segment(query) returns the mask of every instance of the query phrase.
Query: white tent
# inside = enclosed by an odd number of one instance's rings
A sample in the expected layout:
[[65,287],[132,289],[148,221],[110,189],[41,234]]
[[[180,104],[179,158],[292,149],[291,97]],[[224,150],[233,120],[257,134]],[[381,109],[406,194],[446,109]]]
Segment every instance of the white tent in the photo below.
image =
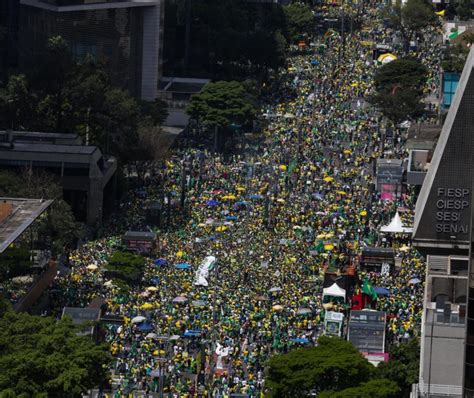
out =
[[337,283],[332,283],[334,284],[327,288],[323,288],[323,297],[327,296],[336,297],[342,297],[345,301],[346,295],[346,291],[338,286]]
[[390,233],[412,233],[413,228],[411,228],[403,227],[401,219],[399,213],[397,212],[396,214],[388,225],[384,226],[382,226],[380,230],[381,232]]

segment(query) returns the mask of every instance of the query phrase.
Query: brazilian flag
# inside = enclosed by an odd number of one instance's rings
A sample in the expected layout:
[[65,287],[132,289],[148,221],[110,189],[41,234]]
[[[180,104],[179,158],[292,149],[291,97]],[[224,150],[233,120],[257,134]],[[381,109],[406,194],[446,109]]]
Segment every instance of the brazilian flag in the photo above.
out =
[[362,292],[368,296],[371,297],[372,300],[377,300],[377,294],[374,289],[372,285],[369,282],[367,278],[365,278],[363,284],[362,288]]

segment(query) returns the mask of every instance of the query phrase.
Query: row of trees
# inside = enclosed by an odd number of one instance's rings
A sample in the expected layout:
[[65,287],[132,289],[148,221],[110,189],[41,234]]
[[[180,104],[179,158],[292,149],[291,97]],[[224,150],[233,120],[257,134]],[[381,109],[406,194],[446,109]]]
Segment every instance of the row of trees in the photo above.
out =
[[0,300],[0,398],[21,398],[36,397],[40,398],[81,397],[88,389],[107,384],[109,379],[108,368],[111,358],[106,345],[95,344],[90,337],[77,335],[79,331],[69,319],[58,321],[51,317],[32,316],[26,313],[15,313],[6,302]]
[[139,128],[146,129],[162,124],[167,115],[166,107],[160,100],[152,103],[139,102],[126,91],[112,86],[107,74],[102,66],[88,57],[80,61],[74,59],[68,49],[67,43],[60,37],[53,37],[48,42],[43,56],[31,69],[20,74],[12,74],[0,89],[0,129],[4,129],[78,133],[86,143],[99,146],[103,151],[117,155],[124,162],[129,161],[138,138]]
[[350,342],[337,338],[323,336],[318,341],[318,347],[297,349],[285,354],[273,356],[268,363],[267,380],[271,397],[300,397],[315,394],[321,398],[409,398],[411,385],[418,380],[419,356],[419,345],[417,340],[413,340],[408,343],[393,347],[390,352],[390,361],[386,363],[381,363],[377,368],[371,365],[357,350]]

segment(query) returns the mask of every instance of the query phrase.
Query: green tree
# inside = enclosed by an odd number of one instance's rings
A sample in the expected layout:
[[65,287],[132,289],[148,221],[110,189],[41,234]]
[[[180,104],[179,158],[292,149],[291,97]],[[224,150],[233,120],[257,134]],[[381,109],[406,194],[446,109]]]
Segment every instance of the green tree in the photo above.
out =
[[186,110],[189,115],[207,127],[214,127],[227,128],[233,123],[243,125],[249,125],[255,116],[255,99],[245,88],[243,84],[235,81],[219,81],[219,82],[207,84],[199,93],[192,96],[189,104]]
[[16,313],[11,310],[7,310],[0,319],[0,397],[9,397],[14,393],[16,397],[44,397],[55,398],[65,397],[78,398],[89,389],[105,384],[109,377],[107,369],[111,359],[106,345],[97,345],[88,337],[78,336],[78,328],[74,326],[70,320],[57,321],[53,318],[47,317],[32,316],[26,313]]
[[390,349],[390,362],[382,362],[376,369],[376,376],[379,378],[383,378],[388,379],[397,383],[401,390],[399,397],[409,397],[412,384],[417,383],[419,376],[419,365],[420,347],[418,339],[412,339],[407,343],[403,343],[399,345],[393,345]]
[[391,4],[386,11],[386,15],[391,22],[394,28],[400,32],[404,41],[404,49],[407,54],[410,41],[414,38],[415,34],[419,32],[424,28],[435,23],[437,19],[434,8],[430,2],[426,0],[409,0],[403,5],[401,0],[397,0],[396,4]]
[[471,35],[463,35],[461,43],[457,43],[450,46],[447,53],[441,63],[443,70],[447,72],[454,72],[461,73],[463,69],[469,53],[469,49],[472,43],[474,43],[474,35],[470,34]]
[[5,87],[0,89],[0,128],[7,129],[18,130],[29,127],[36,111],[36,98],[32,93],[25,75],[19,74],[21,75],[11,75],[8,80]]
[[7,248],[4,252],[0,254],[0,280],[3,280],[18,276],[25,275],[30,273],[32,269],[32,263],[30,259],[30,254],[29,250],[23,247],[16,246]]
[[132,284],[136,284],[141,280],[144,271],[145,261],[141,255],[137,255],[129,252],[116,251],[109,259],[107,267],[107,272],[110,277],[119,279]]
[[401,58],[384,65],[378,69],[374,78],[376,93],[371,97],[370,101],[375,105],[380,108],[383,114],[395,123],[398,123],[409,117],[414,117],[418,116],[423,112],[424,106],[421,102],[423,94],[423,87],[427,78],[427,69],[419,60],[410,58]]
[[314,32],[315,26],[315,18],[310,7],[308,5],[297,2],[299,3],[293,3],[287,6],[283,7],[285,17],[286,31],[286,35],[287,39],[290,43],[294,43],[304,35],[311,34]]
[[269,360],[267,374],[268,385],[271,397],[295,397],[306,396],[313,390],[318,394],[324,391],[338,391],[357,386],[369,380],[373,372],[373,367],[357,350],[351,343],[341,339],[322,336],[317,347],[298,349],[282,355],[275,355]]
[[353,387],[336,392],[324,392],[317,396],[319,398],[399,398],[400,389],[396,383],[392,381],[384,379],[376,379],[363,383],[357,387]]
[[52,248],[54,253],[60,253],[64,248],[83,236],[84,230],[81,224],[76,222],[70,207],[62,198],[62,190],[61,186],[55,177],[44,172],[36,171],[26,169],[18,174],[8,171],[0,171],[0,196],[13,197],[55,199],[49,213],[43,213],[37,221],[38,235],[47,237],[51,237],[53,244]]

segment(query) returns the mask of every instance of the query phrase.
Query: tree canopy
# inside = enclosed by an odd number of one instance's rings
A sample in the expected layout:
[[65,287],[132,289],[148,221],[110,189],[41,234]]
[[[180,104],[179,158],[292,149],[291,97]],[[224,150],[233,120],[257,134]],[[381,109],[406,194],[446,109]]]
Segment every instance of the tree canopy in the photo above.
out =
[[0,88],[0,129],[26,130],[67,133],[78,133],[86,144],[99,146],[103,151],[117,156],[121,159],[125,158],[130,148],[137,140],[137,131],[142,121],[157,125],[163,123],[167,116],[166,105],[163,101],[152,102],[138,101],[127,91],[112,85],[103,65],[86,56],[82,61],[74,59],[64,39],[58,36],[48,39],[43,54],[31,68],[21,74],[10,75],[4,86]]
[[143,256],[128,252],[116,251],[111,257],[108,262],[107,269],[109,276],[116,278],[125,282],[134,284],[139,282],[143,274],[145,263]]
[[16,313],[9,309],[0,317],[0,396],[23,398],[31,397],[58,398],[67,396],[72,398],[81,397],[84,392],[103,383],[108,380],[108,373],[107,368],[111,359],[106,345],[97,345],[88,337],[77,335],[78,330],[70,320],[57,321],[53,318],[34,316],[24,313]]
[[298,349],[282,355],[276,355],[269,360],[268,367],[268,386],[272,397],[289,397],[306,396],[312,391],[319,393],[326,391],[330,392],[339,391],[358,386],[362,383],[369,381],[373,372],[374,368],[357,350],[351,343],[341,339],[322,336],[317,347]]
[[401,390],[398,396],[399,397],[409,398],[412,384],[417,383],[419,376],[419,365],[420,347],[418,339],[412,339],[407,343],[403,343],[399,345],[394,345],[389,349],[390,361],[379,364],[376,370],[377,377],[391,380],[397,383]]
[[310,7],[308,5],[297,2],[284,7],[283,7],[285,18],[287,39],[288,39],[290,43],[294,43],[304,35],[311,34],[315,28],[315,18]]
[[424,106],[421,102],[423,94],[423,86],[426,81],[428,72],[426,68],[419,60],[411,58],[401,58],[380,67],[374,76],[376,93],[372,96],[370,101],[375,105],[379,107],[384,115],[396,123],[400,122],[409,117],[414,117],[419,115],[423,112]]
[[400,32],[404,41],[405,52],[408,52],[410,39],[411,41],[417,32],[418,33],[424,28],[436,22],[437,18],[435,11],[431,3],[427,0],[408,0],[403,5],[401,0],[397,0],[396,3],[387,6],[386,14],[394,28]]
[[13,197],[55,199],[50,211],[49,217],[45,213],[35,222],[38,229],[38,235],[45,237],[51,237],[52,243],[52,249],[54,253],[58,253],[62,251],[64,247],[70,245],[77,239],[83,237],[84,231],[80,223],[76,222],[70,206],[62,199],[62,188],[58,180],[53,175],[43,172],[24,169],[21,173],[16,173],[9,171],[0,171],[0,196]]
[[247,90],[243,84],[235,81],[220,81],[215,83],[210,83],[203,87],[200,93],[193,95],[187,108],[187,113],[204,125],[208,127],[214,127],[227,128],[233,123],[241,125],[249,125],[255,116],[255,99],[251,93]]
[[400,390],[397,384],[392,381],[384,379],[373,379],[358,386],[349,388],[336,392],[324,392],[319,395],[318,398],[398,398]]

